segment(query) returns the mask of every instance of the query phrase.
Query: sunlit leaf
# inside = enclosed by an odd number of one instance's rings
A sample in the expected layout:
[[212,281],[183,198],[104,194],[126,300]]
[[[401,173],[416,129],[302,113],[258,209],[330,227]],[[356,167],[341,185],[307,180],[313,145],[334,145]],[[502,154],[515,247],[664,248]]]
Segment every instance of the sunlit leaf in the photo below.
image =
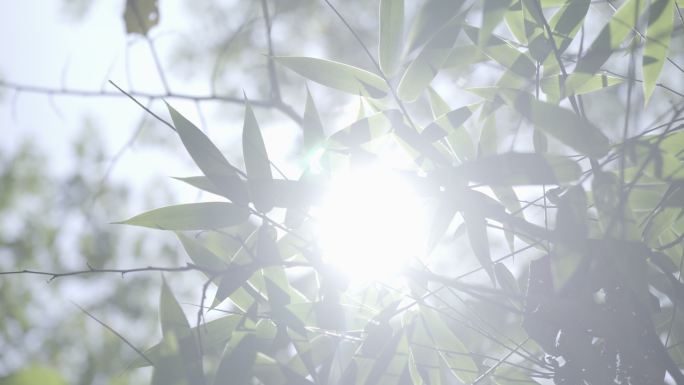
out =
[[222,195],[237,203],[244,204],[248,203],[248,193],[247,188],[244,182],[239,176],[235,167],[230,164],[219,150],[203,132],[169,105],[167,104],[172,119],[177,132],[187,150],[199,168],[209,179]]
[[453,46],[458,36],[462,22],[460,18],[455,18],[445,25],[432,37],[414,60],[409,65],[402,77],[397,90],[399,97],[403,100],[408,101],[412,101],[416,100],[437,74],[451,54]]
[[304,148],[307,154],[316,149],[321,144],[324,139],[324,132],[322,123],[317,108],[307,85],[306,89],[307,93],[302,125],[303,131],[303,136]]
[[455,16],[463,3],[463,0],[429,0],[424,2],[417,14],[414,21],[409,34],[407,46],[409,52],[414,50],[426,42],[453,17]]
[[478,45],[482,46],[487,42],[493,31],[502,21],[504,15],[511,3],[511,0],[484,0],[482,12],[482,24],[480,30]]
[[281,57],[275,58],[278,62],[303,76],[308,79],[326,86],[356,95],[362,94],[374,98],[380,98],[386,95],[389,90],[387,85],[381,77],[371,72],[342,63],[323,59],[308,57]]
[[[248,184],[252,199],[257,209],[262,212],[269,212],[273,207],[273,198],[269,186],[272,182],[272,175],[270,167],[270,163],[260,129],[248,100],[246,103],[245,115],[242,138],[243,152],[245,160],[245,166],[248,178]],[[259,183],[259,189],[255,189],[254,184]]]
[[[494,35],[490,35],[488,39],[479,46],[483,53],[509,70],[519,76],[525,79],[534,78],[536,67],[533,61],[527,53],[521,52],[502,39]],[[471,41],[476,45],[480,40],[479,36],[481,32],[478,28],[471,26],[464,26],[464,30]]]
[[464,383],[472,383],[477,377],[479,372],[478,368],[465,345],[460,340],[449,328],[435,311],[421,306],[421,315],[426,328],[432,337],[434,346],[440,349],[440,355],[448,365],[448,367],[459,380]]
[[465,208],[462,212],[467,232],[470,245],[481,266],[487,272],[493,284],[495,281],[494,268],[491,258],[491,254],[488,234],[487,233],[487,223],[486,218],[477,211]]
[[596,39],[592,43],[586,53],[580,59],[573,73],[567,81],[567,89],[574,90],[578,88],[592,77],[608,59],[614,51],[618,49],[629,33],[639,16],[646,8],[644,0],[627,0],[620,7],[607,24],[603,28]]
[[355,147],[376,139],[389,133],[392,127],[393,119],[397,119],[398,111],[393,110],[380,112],[352,123],[350,126],[338,131],[331,135],[330,140],[340,144],[346,147]]
[[205,230],[218,229],[233,226],[244,222],[249,217],[249,212],[246,208],[225,202],[203,202],[199,203],[183,204],[159,208],[143,213],[121,222],[115,222],[118,224],[126,224],[165,230]]
[[[612,86],[621,84],[624,80],[624,79],[615,76],[611,76],[604,74],[595,74],[589,78],[582,85],[577,88],[572,90],[572,93],[579,95],[586,94],[598,91]],[[560,75],[554,75],[541,79],[541,90],[547,95],[549,101],[557,102],[568,96],[568,91],[562,83],[564,78]],[[565,89],[565,94],[560,93]]]
[[661,72],[668,53],[673,27],[675,0],[654,0],[649,7],[649,20],[646,32],[646,40],[644,48],[642,66],[643,64],[643,82],[645,103],[648,103]]
[[385,74],[389,76],[393,75],[398,69],[401,63],[401,57],[403,48],[404,4],[404,0],[380,0],[380,22],[379,45],[379,64]]
[[535,125],[535,127],[554,137],[568,146],[583,154],[599,158],[605,156],[609,150],[609,140],[598,128],[588,121],[580,117],[571,111],[552,104],[536,100],[533,95],[523,91],[513,90],[501,90],[500,96],[517,111]]

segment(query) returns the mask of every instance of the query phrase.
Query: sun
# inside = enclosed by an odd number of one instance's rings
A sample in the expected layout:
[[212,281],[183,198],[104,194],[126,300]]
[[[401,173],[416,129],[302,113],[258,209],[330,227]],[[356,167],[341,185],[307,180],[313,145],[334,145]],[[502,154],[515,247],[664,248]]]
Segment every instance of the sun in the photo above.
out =
[[325,260],[353,282],[386,281],[397,276],[398,272],[411,259],[420,255],[425,250],[425,231],[424,204],[411,184],[392,169],[378,165],[370,165],[348,171],[333,178],[321,205],[316,212],[318,240]]

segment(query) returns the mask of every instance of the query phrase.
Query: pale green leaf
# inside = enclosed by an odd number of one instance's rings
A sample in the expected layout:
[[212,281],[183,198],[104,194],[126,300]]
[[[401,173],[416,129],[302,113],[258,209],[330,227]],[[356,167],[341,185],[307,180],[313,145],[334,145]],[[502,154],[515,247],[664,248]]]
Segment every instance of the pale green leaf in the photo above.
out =
[[388,93],[389,89],[384,80],[379,76],[373,73],[347,64],[318,58],[306,57],[275,57],[276,61],[308,79],[326,86],[356,95],[362,94],[374,98],[382,98]]
[[404,0],[380,0],[380,23],[379,46],[379,64],[384,73],[388,76],[395,74],[401,65],[403,45],[404,13]]
[[673,27],[675,0],[654,0],[649,7],[649,21],[646,33],[646,40],[644,48],[642,64],[643,72],[643,83],[645,103],[648,103],[661,72],[668,53]]
[[203,230],[218,229],[233,226],[244,222],[249,217],[249,211],[244,207],[237,206],[227,202],[203,202],[199,203],[183,204],[159,208],[143,213],[121,222],[115,222],[118,224],[125,224],[146,227],[165,230]]
[[[249,102],[247,100],[246,105],[242,139],[243,151],[250,194],[257,210],[264,212],[270,211],[273,207],[273,198],[269,186],[272,182],[272,175],[270,167],[270,163],[260,129]],[[260,189],[255,188],[255,183],[259,183]]]

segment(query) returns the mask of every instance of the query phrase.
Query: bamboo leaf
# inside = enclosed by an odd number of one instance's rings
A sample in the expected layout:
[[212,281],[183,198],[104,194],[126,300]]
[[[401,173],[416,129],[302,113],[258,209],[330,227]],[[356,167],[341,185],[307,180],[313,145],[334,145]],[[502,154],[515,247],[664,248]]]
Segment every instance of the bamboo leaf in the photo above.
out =
[[326,86],[356,95],[362,94],[374,98],[381,98],[385,96],[389,90],[387,85],[381,77],[371,72],[347,64],[323,59],[308,57],[281,57],[274,58],[279,63],[298,73],[308,79]]
[[675,1],[673,0],[654,0],[649,7],[649,20],[646,32],[646,40],[644,48],[642,63],[643,81],[645,104],[649,101],[661,72],[668,53],[673,27]]
[[454,18],[436,33],[416,57],[409,65],[403,75],[398,87],[397,92],[401,99],[409,102],[417,99],[423,91],[430,83],[441,69],[452,52],[453,46],[457,38],[461,28],[461,18]]
[[[248,100],[246,100],[245,118],[244,120],[242,141],[246,172],[248,177],[248,184],[251,196],[257,210],[265,213],[269,211],[273,208],[273,202],[272,191],[268,188],[272,182],[272,175],[270,167],[270,163],[259,126]],[[261,187],[267,187],[264,189],[254,189],[255,183],[259,183]]]
[[237,203],[244,204],[248,203],[248,194],[247,189],[243,181],[239,176],[235,167],[230,164],[219,150],[202,131],[179,113],[174,108],[167,104],[171,116],[176,130],[182,141],[185,147],[201,171],[209,178],[221,194],[226,197]]
[[321,144],[325,137],[322,123],[317,109],[308,87],[306,87],[307,94],[302,126],[303,130],[303,136],[304,148],[307,153],[313,151]]
[[645,9],[645,1],[641,0],[626,0],[615,13],[611,19],[603,28],[596,39],[592,43],[585,55],[581,57],[573,73],[567,80],[567,86],[569,90],[574,90],[578,88],[587,81],[595,74],[608,59],[614,51],[618,49],[629,33],[635,24],[639,16]]
[[552,104],[536,100],[534,96],[524,91],[507,89],[500,92],[502,98],[523,116],[533,123],[535,127],[554,137],[563,143],[581,153],[592,157],[599,158],[605,156],[609,150],[609,140],[599,129],[588,121],[578,116],[571,111]]
[[395,74],[399,68],[402,60],[404,19],[404,0],[380,0],[380,22],[379,45],[379,63],[382,70],[388,76]]
[[415,19],[408,37],[408,52],[412,52],[417,48],[428,41],[432,36],[455,16],[463,3],[463,0],[429,0],[424,2]]
[[244,222],[249,217],[249,212],[246,208],[225,202],[203,202],[199,203],[183,204],[159,208],[143,213],[121,222],[116,222],[116,224],[125,224],[167,230],[203,230],[218,229],[233,226]]

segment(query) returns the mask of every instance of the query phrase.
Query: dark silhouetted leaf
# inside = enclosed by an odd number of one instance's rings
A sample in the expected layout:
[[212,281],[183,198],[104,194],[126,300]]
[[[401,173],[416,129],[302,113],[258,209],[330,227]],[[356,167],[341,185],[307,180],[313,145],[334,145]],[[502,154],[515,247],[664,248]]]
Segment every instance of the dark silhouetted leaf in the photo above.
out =
[[211,181],[221,193],[224,196],[239,204],[246,204],[248,201],[248,195],[247,188],[243,180],[239,176],[235,167],[230,164],[219,150],[203,132],[169,105],[167,105],[175,127],[185,147],[199,168]]

